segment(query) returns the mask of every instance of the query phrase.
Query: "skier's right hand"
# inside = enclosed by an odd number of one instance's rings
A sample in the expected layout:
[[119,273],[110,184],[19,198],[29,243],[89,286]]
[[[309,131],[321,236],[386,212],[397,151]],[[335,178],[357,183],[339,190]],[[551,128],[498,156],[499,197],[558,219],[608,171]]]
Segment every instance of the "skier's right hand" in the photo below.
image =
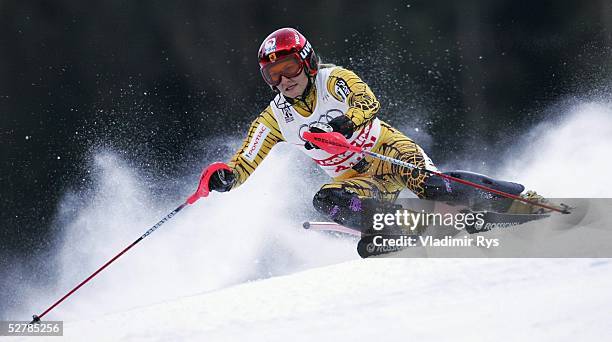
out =
[[219,169],[212,174],[209,180],[209,191],[226,192],[232,188],[236,181],[236,176],[232,171],[224,169]]

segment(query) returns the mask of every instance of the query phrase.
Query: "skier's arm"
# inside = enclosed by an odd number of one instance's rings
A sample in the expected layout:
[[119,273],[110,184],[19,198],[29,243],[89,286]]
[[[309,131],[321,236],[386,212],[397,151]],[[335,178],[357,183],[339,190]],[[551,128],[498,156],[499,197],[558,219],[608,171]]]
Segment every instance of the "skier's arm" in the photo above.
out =
[[233,189],[244,183],[249,176],[268,154],[274,145],[279,142],[284,140],[270,107],[268,106],[253,122],[248,130],[248,134],[241,146],[228,164],[231,169],[236,179],[230,189]]
[[329,92],[338,100],[348,104],[349,108],[345,114],[354,125],[353,129],[357,129],[364,125],[368,124],[376,115],[380,108],[380,104],[371,90],[368,85],[364,82],[353,72],[344,68],[338,67],[333,70],[328,78],[327,85]]

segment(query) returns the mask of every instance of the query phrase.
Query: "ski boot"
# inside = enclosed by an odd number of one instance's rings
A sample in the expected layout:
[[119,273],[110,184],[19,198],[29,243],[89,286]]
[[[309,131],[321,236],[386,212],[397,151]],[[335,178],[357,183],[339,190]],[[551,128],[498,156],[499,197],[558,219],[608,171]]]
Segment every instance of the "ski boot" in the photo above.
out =
[[[512,203],[506,212],[506,213],[513,214],[547,214],[553,211],[542,207],[519,201],[514,199]],[[532,190],[529,190],[519,196],[532,202],[549,205],[553,205],[549,200],[538,194]]]

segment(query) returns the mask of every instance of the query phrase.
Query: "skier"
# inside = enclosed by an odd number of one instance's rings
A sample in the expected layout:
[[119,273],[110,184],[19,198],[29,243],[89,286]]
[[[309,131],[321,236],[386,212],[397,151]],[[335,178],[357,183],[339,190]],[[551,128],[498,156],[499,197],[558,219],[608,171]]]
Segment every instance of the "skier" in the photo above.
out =
[[[312,46],[301,33],[292,28],[282,28],[270,34],[262,43],[258,53],[261,74],[266,83],[276,92],[276,96],[251,125],[246,139],[228,164],[231,171],[220,170],[213,174],[209,183],[210,189],[220,192],[228,191],[242,185],[277,143],[286,142],[299,145],[300,150],[309,156],[332,178],[331,182],[322,186],[314,196],[313,203],[316,210],[339,224],[364,231],[370,226],[372,213],[385,208],[392,208],[401,190],[407,188],[420,198],[474,204],[473,198],[484,198],[488,201],[497,200],[497,211],[530,213],[536,210],[533,206],[492,195],[464,185],[451,183],[442,178],[419,170],[402,167],[351,152],[332,155],[303,139],[303,132],[339,132],[353,144],[368,150],[408,162],[421,168],[437,171],[436,166],[421,147],[405,135],[377,117],[380,104],[371,90],[354,72],[332,64],[321,64]],[[521,194],[525,188],[520,184],[495,180],[485,176],[465,171],[453,171],[448,174],[516,195]],[[521,197],[540,199],[534,192],[527,192]]]

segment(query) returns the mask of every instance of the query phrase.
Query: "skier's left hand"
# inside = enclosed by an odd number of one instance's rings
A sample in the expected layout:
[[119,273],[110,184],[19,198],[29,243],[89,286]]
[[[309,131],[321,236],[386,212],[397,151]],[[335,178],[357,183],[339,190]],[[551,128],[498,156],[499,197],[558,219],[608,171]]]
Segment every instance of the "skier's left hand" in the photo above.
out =
[[[332,126],[326,123],[316,122],[312,124],[311,124],[309,128],[309,132],[314,133],[321,133],[332,132],[333,130]],[[307,150],[315,149],[319,149],[319,147],[312,143],[308,141],[304,145]]]
[[329,126],[331,126],[334,132],[338,132],[344,136],[348,139],[353,135],[355,129],[355,125],[350,118],[344,115],[339,116],[333,119],[329,122]]

